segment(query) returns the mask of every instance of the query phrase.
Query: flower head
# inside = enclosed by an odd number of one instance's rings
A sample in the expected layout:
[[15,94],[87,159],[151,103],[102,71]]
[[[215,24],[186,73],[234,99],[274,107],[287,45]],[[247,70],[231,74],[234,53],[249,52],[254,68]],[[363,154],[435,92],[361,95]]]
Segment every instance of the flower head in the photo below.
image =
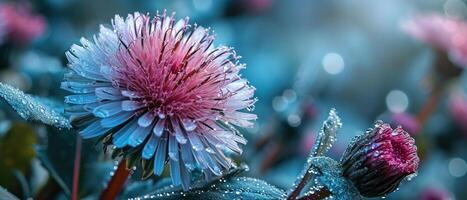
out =
[[190,173],[199,166],[207,178],[222,175],[222,170],[232,168],[235,164],[224,154],[224,150],[240,154],[242,151],[238,144],[245,144],[246,140],[240,134],[235,127],[251,127],[257,115],[242,112],[251,108],[256,101],[253,97],[255,89],[238,74],[244,65],[238,63],[238,57],[232,49],[224,46],[213,47],[214,36],[206,29],[195,25],[191,27],[188,23],[188,18],[175,21],[174,14],[167,16],[165,12],[161,15],[157,14],[154,18],[140,13],[129,14],[125,19],[117,15],[112,21],[112,28],[101,26],[100,31],[92,41],[81,39],[82,46],[75,45],[66,53],[71,71],[66,75],[61,87],[75,94],[65,97],[65,102],[71,105],[66,109],[83,138],[102,137],[105,144],[113,145],[122,156],[132,156],[142,161],[143,165],[150,165],[156,175],[162,174],[165,164],[169,166],[173,185],[182,185],[184,189],[189,189]]
[[404,22],[402,25],[403,30],[410,35],[439,49],[447,53],[456,64],[462,67],[467,67],[467,40],[464,36],[467,32],[467,23],[457,19],[436,15],[429,15],[427,16],[422,16],[416,17],[411,20]]
[[23,44],[27,43],[41,35],[45,31],[46,23],[43,17],[32,14],[28,6],[21,4],[0,4],[0,24],[1,30],[5,33],[3,33],[6,38],[7,39],[17,43]]
[[366,133],[355,138],[351,145],[346,150],[341,160],[341,164],[343,168],[343,176],[350,180],[359,191],[362,196],[369,197],[376,197],[385,195],[395,190],[403,178],[411,174],[416,173],[419,164],[419,160],[413,138],[401,128],[392,129],[389,125],[378,122],[373,129],[368,130]]

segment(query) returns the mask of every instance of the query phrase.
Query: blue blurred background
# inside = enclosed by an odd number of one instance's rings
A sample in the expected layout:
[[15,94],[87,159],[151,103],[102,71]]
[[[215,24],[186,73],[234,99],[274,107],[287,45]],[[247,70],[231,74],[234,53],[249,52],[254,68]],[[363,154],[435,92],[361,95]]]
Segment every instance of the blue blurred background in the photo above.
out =
[[[35,95],[52,97],[61,102],[65,93],[58,88],[65,67],[67,63],[64,52],[82,37],[90,38],[97,32],[100,24],[110,24],[110,19],[116,14],[123,16],[136,11],[155,15],[156,10],[174,12],[178,18],[189,16],[192,23],[211,28],[217,35],[215,43],[232,46],[248,66],[242,73],[257,89],[256,95],[259,99],[255,111],[259,117],[254,129],[244,130],[244,134],[249,140],[244,154],[238,159],[249,164],[251,176],[258,177],[285,189],[290,187],[301,169],[322,122],[331,108],[336,108],[343,120],[343,127],[338,136],[338,141],[329,153],[331,157],[338,159],[353,136],[361,133],[379,119],[389,122],[396,121],[396,114],[412,116],[418,112],[428,97],[429,91],[426,81],[436,55],[430,46],[413,39],[401,30],[400,23],[414,15],[435,13],[463,18],[467,17],[467,4],[461,0],[398,0],[388,1],[354,0],[343,1],[333,0],[306,1],[302,0],[151,0],[143,1],[121,0],[110,1],[96,0],[37,0],[33,1],[0,1],[6,3],[25,4],[36,15],[44,16],[46,27],[44,33],[27,44],[18,45],[9,44],[1,50],[3,60],[0,73],[0,81]],[[447,91],[433,114],[415,137],[422,160],[417,178],[403,184],[400,189],[386,198],[391,199],[467,199],[467,131],[461,128],[467,123],[466,119],[454,119],[448,108],[452,91],[467,91],[467,78],[465,74]],[[4,137],[19,128],[19,133],[29,129],[34,135],[31,143],[44,149],[46,155],[54,150],[48,150],[62,141],[53,137],[50,128],[40,125],[22,122],[3,101],[0,112],[0,136]],[[54,174],[43,168],[43,159],[36,157],[42,153],[34,151],[20,170],[21,175],[14,175],[10,180],[28,185],[29,193],[37,195],[46,184],[51,184],[48,178]],[[58,169],[71,170],[74,141],[58,150],[68,149],[69,164],[56,162]],[[89,160],[113,165],[99,148],[93,147],[100,155]],[[24,184],[10,184],[9,189],[19,196],[24,195]],[[81,191],[81,197],[92,197],[93,191]],[[103,180],[94,180],[81,184],[103,184]],[[0,162],[6,162],[8,156],[2,155]],[[8,181],[5,175],[0,177],[2,183]],[[69,178],[64,178],[64,185],[69,185]],[[12,170],[0,166],[0,170]],[[55,193],[64,193],[59,188]],[[53,157],[50,164],[55,165]]]

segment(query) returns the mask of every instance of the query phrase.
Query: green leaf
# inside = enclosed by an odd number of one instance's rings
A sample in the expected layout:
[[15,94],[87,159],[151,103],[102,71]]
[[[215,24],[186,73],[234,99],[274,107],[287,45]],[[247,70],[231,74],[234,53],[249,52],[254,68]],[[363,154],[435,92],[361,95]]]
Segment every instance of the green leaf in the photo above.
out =
[[71,128],[70,121],[63,116],[63,106],[59,107],[56,103],[52,106],[51,101],[43,102],[45,98],[39,98],[31,96],[9,85],[0,82],[0,96],[8,102],[16,111],[20,116],[26,120],[32,120],[39,121],[45,124],[51,125],[60,128]]
[[22,123],[16,123],[11,126],[10,130],[0,139],[0,156],[1,160],[0,165],[0,185],[1,185],[11,190],[17,187],[19,183],[14,174],[16,170],[20,171],[24,174],[28,174],[30,168],[31,160],[35,157],[36,153],[34,147],[37,141],[36,135],[33,131],[33,129],[26,124]]

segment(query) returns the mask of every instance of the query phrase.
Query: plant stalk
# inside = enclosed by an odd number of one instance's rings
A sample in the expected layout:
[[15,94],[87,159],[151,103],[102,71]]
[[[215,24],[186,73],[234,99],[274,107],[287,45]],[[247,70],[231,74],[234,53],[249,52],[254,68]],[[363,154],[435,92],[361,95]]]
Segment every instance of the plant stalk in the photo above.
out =
[[432,114],[436,110],[437,106],[441,100],[444,92],[444,88],[445,88],[444,84],[440,84],[434,88],[427,100],[423,105],[421,109],[418,113],[416,117],[416,119],[420,127],[424,127],[424,125]]
[[79,182],[80,170],[81,154],[82,140],[80,135],[78,133],[76,137],[75,152],[75,156],[73,174],[72,190],[71,199],[73,200],[78,200]]
[[302,197],[298,198],[298,200],[321,200],[331,196],[332,194],[328,189],[327,187],[322,187],[317,190],[313,190],[315,191],[313,193],[309,193]]
[[311,170],[307,170],[303,177],[300,181],[295,187],[293,191],[288,195],[287,200],[293,200],[297,199],[297,198],[300,194],[302,190],[314,174],[309,171]]
[[126,164],[127,160],[123,158],[120,162],[117,169],[109,182],[107,186],[101,194],[99,198],[100,200],[104,200],[115,199],[120,192],[128,178],[130,174],[131,170],[127,169]]

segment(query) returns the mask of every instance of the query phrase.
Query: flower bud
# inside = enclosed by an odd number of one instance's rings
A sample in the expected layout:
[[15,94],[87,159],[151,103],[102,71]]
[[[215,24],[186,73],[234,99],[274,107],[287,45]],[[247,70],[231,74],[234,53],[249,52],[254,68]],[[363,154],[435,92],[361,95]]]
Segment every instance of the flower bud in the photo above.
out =
[[403,179],[409,175],[416,173],[419,162],[419,158],[417,154],[417,150],[414,139],[405,131],[400,127],[393,129],[387,124],[378,121],[374,129],[370,129],[366,133],[355,138],[344,154],[341,160],[341,164],[343,169],[343,176],[352,182],[354,186],[358,189],[361,195],[367,197],[376,197],[383,196],[395,190]]

